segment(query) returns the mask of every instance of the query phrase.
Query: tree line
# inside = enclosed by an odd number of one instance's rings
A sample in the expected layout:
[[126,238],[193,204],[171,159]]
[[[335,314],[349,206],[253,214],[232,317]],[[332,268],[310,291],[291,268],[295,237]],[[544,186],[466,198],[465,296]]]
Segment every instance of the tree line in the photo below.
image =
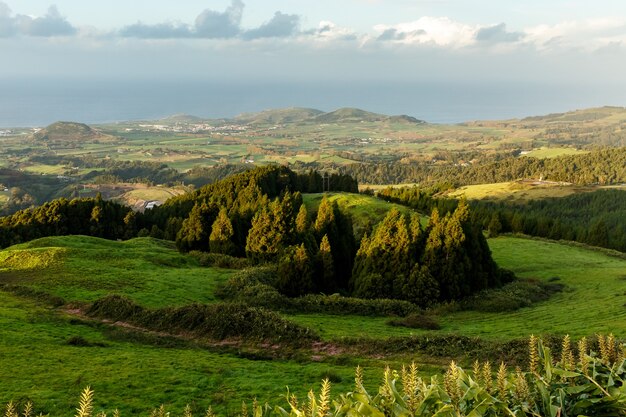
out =
[[[566,197],[532,200],[519,204],[502,201],[470,201],[473,224],[481,225],[491,236],[509,232],[524,234],[558,240],[568,240],[626,252],[626,191],[608,189],[571,195]],[[460,202],[455,199],[449,199],[435,196],[442,189],[437,187],[422,188],[416,187],[389,188],[378,191],[377,196],[387,201],[404,205],[424,212],[434,209],[447,214],[455,209]]]
[[449,184],[452,188],[466,185],[504,182],[530,178],[573,183],[574,184],[609,184],[626,183],[626,147],[615,149],[601,149],[578,155],[566,155],[554,158],[540,159],[529,157],[509,157],[496,159],[477,164],[447,164],[441,165],[430,162],[422,162],[407,164],[400,163],[354,164],[336,167],[340,172],[352,176],[361,183],[372,184],[387,184],[418,183],[423,186],[438,184]]

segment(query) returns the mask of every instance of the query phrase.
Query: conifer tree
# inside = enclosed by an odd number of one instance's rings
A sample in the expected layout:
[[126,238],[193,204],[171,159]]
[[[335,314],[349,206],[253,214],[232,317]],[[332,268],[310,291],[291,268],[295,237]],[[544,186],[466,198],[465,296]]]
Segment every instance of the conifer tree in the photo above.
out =
[[234,255],[235,251],[235,247],[232,241],[232,239],[234,232],[232,225],[225,208],[222,208],[212,226],[212,230],[209,239],[209,246],[211,252],[229,255]]
[[208,251],[209,247],[209,241],[210,229],[218,211],[217,207],[213,204],[209,205],[205,201],[200,204],[196,203],[192,209],[188,218],[184,220],[181,228],[177,235],[176,242],[178,248],[182,251],[189,251],[193,250]]
[[135,211],[130,210],[126,215],[123,220],[124,226],[124,239],[130,239],[135,236],[137,232],[136,228],[137,218]]
[[269,262],[277,260],[278,257],[284,246],[284,225],[280,218],[280,205],[275,200],[266,208],[260,210],[254,217],[252,221],[252,225],[249,231],[246,243],[246,256],[255,262]]
[[281,256],[278,265],[278,277],[276,285],[277,289],[282,293],[288,296],[294,297],[313,292],[314,291],[313,274],[313,270],[310,258],[304,245],[288,246]]
[[319,278],[316,283],[317,290],[327,292],[334,291],[337,289],[334,281],[335,272],[330,242],[327,235],[324,235],[320,244],[319,250],[317,255],[319,268],[318,275]]
[[[410,252],[411,242],[405,217],[397,209],[392,208],[382,222],[378,225],[371,238],[365,237],[362,241],[360,249],[357,253],[357,257],[354,269],[354,286],[358,291],[359,295],[377,293],[377,298],[404,298],[402,292],[412,266],[415,261]],[[373,273],[382,276],[382,281],[373,278]],[[375,285],[376,288],[368,288],[368,285]]]
[[314,226],[317,235],[320,239],[324,235],[336,235],[335,215],[335,211],[331,202],[324,196],[320,204]]
[[305,235],[309,230],[309,223],[308,212],[305,204],[301,204],[295,221],[296,233],[301,236]]

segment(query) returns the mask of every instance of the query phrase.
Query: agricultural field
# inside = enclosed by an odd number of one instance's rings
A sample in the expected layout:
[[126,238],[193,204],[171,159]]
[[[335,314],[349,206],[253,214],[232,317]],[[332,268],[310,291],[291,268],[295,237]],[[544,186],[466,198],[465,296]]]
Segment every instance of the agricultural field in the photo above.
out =
[[459,198],[464,197],[470,200],[478,200],[482,199],[497,200],[503,200],[520,203],[529,200],[553,197],[563,197],[574,194],[584,192],[592,192],[604,188],[600,186],[579,186],[565,183],[526,180],[528,181],[519,181],[499,183],[474,185],[464,186],[451,192],[445,193],[446,197]]
[[[47,413],[70,415],[81,389],[88,384],[97,391],[96,407],[119,407],[123,414],[132,414],[163,403],[179,414],[187,402],[199,413],[210,404],[219,412],[236,413],[243,399],[283,404],[287,388],[300,397],[330,374],[335,392],[351,390],[354,366],[360,364],[373,385],[380,377],[380,369],[386,362],[396,367],[413,359],[419,361],[421,375],[440,373],[450,358],[407,352],[387,358],[352,352],[348,354],[316,353],[301,348],[284,357],[273,358],[272,354],[252,347],[233,349],[227,345],[139,331],[84,318],[77,313],[84,304],[108,293],[124,294],[145,307],[180,306],[192,302],[214,303],[213,290],[234,271],[198,266],[196,259],[178,253],[170,243],[147,238],[118,242],[79,236],[41,239],[0,251],[0,283],[33,290],[21,296],[0,289],[0,321],[3,329],[2,356],[13,358],[10,366],[0,368],[0,402],[23,398],[30,398]],[[284,315],[289,319],[312,328],[331,346],[347,338],[381,339],[421,334],[438,335],[464,335],[500,342],[535,334],[570,334],[574,337],[612,332],[618,335],[626,334],[626,318],[624,285],[626,260],[614,253],[553,242],[512,237],[500,237],[489,241],[494,257],[499,264],[514,271],[521,277],[565,284],[565,291],[535,305],[512,312],[437,311],[442,330],[427,331],[388,326],[386,318],[306,314]],[[58,308],[49,307],[50,297],[63,297],[67,304]],[[473,358],[458,357],[461,363],[469,364]]]
[[554,158],[559,156],[568,155],[577,155],[582,154],[587,152],[576,149],[570,148],[560,148],[556,147],[554,148],[540,147],[542,148],[535,149],[531,151],[525,152],[522,156],[538,158],[539,159],[550,158]]
[[525,150],[528,156],[542,158],[581,153],[579,148],[594,145],[624,146],[620,128],[626,116],[624,108],[601,108],[520,120],[474,122],[455,125],[430,124],[407,116],[386,116],[355,109],[341,109],[328,113],[307,109],[281,109],[240,116],[230,120],[210,120],[181,116],[152,121],[129,122],[92,126],[75,123],[57,123],[39,130],[14,130],[13,135],[4,138],[0,157],[8,166],[33,172],[59,175],[66,171],[68,167],[29,162],[29,156],[53,153],[56,157],[89,157],[122,161],[146,161],[164,163],[182,172],[196,166],[213,166],[219,164],[248,162],[257,164],[309,162],[348,164],[365,160],[382,162],[397,159],[400,154],[408,161],[414,158],[425,161],[447,152],[475,152],[487,154],[515,149]]

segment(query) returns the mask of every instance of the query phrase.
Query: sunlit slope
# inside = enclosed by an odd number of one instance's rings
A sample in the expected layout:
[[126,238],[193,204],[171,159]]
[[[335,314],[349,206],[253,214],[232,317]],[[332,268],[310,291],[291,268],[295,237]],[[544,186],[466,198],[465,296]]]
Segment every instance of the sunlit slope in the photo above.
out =
[[126,295],[141,305],[151,307],[181,305],[193,302],[214,302],[213,291],[217,284],[227,279],[233,271],[223,269],[200,267],[194,258],[179,253],[172,243],[148,238],[133,239],[125,242],[119,242],[84,236],[66,236],[40,239],[0,251],[0,283],[26,286],[62,298],[66,301],[77,301],[90,302],[111,293]]

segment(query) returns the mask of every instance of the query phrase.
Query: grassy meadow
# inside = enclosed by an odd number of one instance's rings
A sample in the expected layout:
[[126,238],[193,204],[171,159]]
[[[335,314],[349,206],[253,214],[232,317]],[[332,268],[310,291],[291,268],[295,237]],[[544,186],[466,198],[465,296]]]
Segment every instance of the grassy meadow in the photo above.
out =
[[2,282],[23,285],[62,298],[68,302],[90,302],[112,293],[123,295],[146,307],[178,306],[195,302],[206,303],[215,301],[213,291],[218,284],[228,279],[232,271],[218,268],[200,267],[194,258],[180,254],[172,243],[148,238],[139,238],[123,242],[117,242],[84,236],[50,237],[11,247],[0,253],[0,273]]
[[618,186],[582,186],[563,183],[532,181],[529,180],[525,181],[518,181],[473,185],[464,186],[449,192],[445,193],[445,197],[459,198],[464,197],[470,200],[504,200],[515,203],[523,203],[530,200],[565,197],[574,194],[597,191],[602,189],[615,188],[626,188]]
[[303,194],[303,200],[309,213],[316,212],[324,196],[328,198],[329,201],[334,202],[345,212],[350,213],[353,221],[355,234],[358,237],[362,236],[363,232],[374,226],[385,217],[387,213],[392,207],[407,215],[413,210],[398,204],[390,203],[372,196],[361,194],[355,194],[336,192],[329,193],[325,193]]
[[542,148],[535,149],[524,154],[523,156],[530,157],[539,158],[537,159],[554,158],[559,156],[568,155],[577,155],[587,153],[587,152],[580,150],[572,148],[562,148],[556,147],[552,148],[544,147],[540,147]]
[[[0,346],[3,365],[0,370],[0,401],[33,399],[42,412],[70,416],[82,387],[90,384],[97,392],[96,409],[119,407],[124,415],[146,411],[146,407],[166,404],[178,414],[188,401],[197,413],[210,404],[219,412],[237,413],[241,400],[257,399],[282,404],[287,386],[301,398],[328,373],[334,381],[335,392],[351,390],[354,366],[361,363],[373,384],[378,380],[381,366],[389,362],[394,366],[415,359],[421,363],[422,374],[440,373],[448,360],[407,352],[399,357],[373,357],[301,350],[273,357],[271,348],[245,347],[233,348],[226,344],[146,332],[80,318],[66,310],[110,293],[123,294],[147,307],[175,306],[193,302],[214,303],[213,290],[234,271],[198,266],[193,258],[178,253],[171,243],[145,238],[117,242],[79,236],[40,239],[0,251],[0,283],[19,285],[64,298],[69,305],[60,309],[0,289],[0,324],[4,330]],[[510,313],[451,312],[439,314],[441,330],[427,332],[433,335],[458,334],[498,341],[526,337],[530,334],[570,334],[574,337],[613,332],[620,338],[626,333],[625,282],[626,260],[597,250],[560,243],[513,237],[499,237],[488,242],[499,265],[515,271],[520,277],[554,280],[566,285],[566,290],[547,301]],[[285,317],[316,330],[328,346],[344,339],[358,337],[379,339],[425,333],[427,331],[388,326],[387,318],[296,314]]]

